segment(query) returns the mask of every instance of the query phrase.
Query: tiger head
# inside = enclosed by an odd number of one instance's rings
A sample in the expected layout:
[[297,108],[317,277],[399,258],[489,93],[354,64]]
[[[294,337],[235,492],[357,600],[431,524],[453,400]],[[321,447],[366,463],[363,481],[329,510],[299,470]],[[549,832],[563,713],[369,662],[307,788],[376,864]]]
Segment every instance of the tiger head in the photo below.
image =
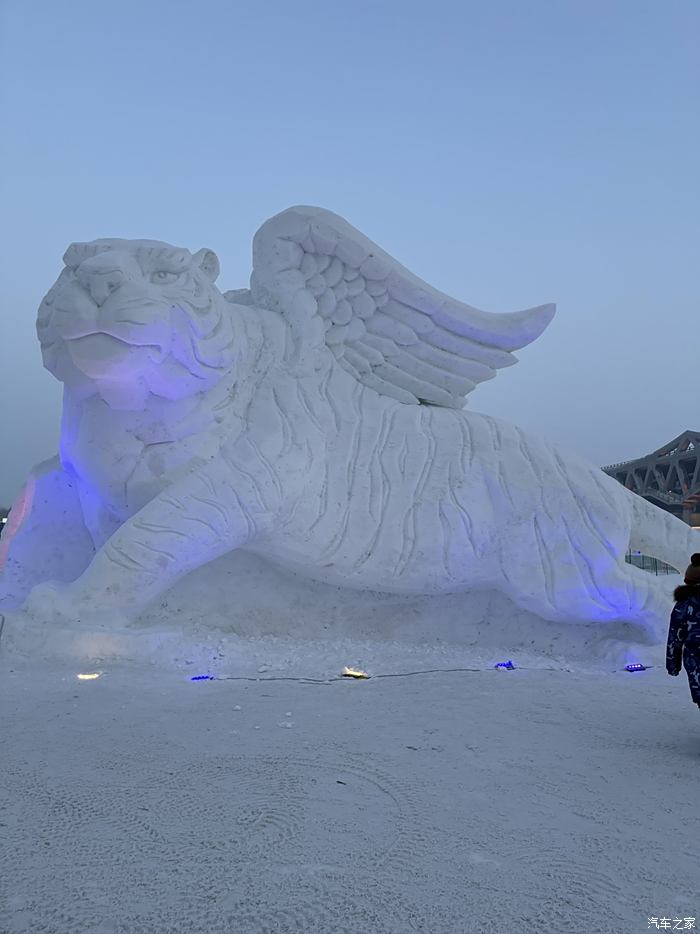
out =
[[103,239],[90,242],[71,244],[64,256],[65,267],[41,304],[36,325],[45,367],[74,392],[85,395],[98,392],[112,408],[132,410],[142,408],[150,393],[172,401],[210,389],[235,362],[234,324],[230,306],[214,284],[220,270],[215,253],[205,248],[194,254],[158,241]]

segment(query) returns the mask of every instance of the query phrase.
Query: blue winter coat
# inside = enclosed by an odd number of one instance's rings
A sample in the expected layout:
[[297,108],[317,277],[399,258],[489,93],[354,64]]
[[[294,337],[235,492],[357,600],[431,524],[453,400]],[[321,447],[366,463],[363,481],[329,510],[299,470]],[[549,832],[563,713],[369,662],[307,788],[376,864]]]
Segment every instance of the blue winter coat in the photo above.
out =
[[691,695],[693,702],[700,705],[700,585],[690,586],[684,585],[677,588],[674,594],[675,604],[671,616],[667,644],[666,667],[668,674],[677,675],[680,671],[682,662],[688,676]]

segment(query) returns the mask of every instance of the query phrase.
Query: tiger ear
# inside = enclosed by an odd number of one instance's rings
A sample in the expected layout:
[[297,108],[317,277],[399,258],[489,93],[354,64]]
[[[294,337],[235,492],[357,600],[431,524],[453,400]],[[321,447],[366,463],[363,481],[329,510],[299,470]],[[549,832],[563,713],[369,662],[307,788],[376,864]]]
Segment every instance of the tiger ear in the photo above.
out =
[[220,266],[218,258],[214,252],[206,248],[202,248],[193,257],[193,261],[194,265],[199,267],[212,282],[216,280],[220,271]]

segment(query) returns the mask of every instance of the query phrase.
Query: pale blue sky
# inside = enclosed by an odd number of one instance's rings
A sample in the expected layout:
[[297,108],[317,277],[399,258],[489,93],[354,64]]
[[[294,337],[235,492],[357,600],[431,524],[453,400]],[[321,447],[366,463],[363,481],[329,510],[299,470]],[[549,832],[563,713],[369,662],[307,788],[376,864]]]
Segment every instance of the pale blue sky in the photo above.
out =
[[603,463],[644,454],[687,428],[700,428],[698,397],[700,357],[698,265],[700,238],[700,2],[693,0],[501,0],[346,2],[182,0],[0,0],[1,272],[2,367],[0,371],[3,434],[0,503],[11,500],[30,464],[54,453],[58,430],[60,387],[42,368],[33,325],[37,305],[59,271],[68,242],[111,236],[161,239],[191,248],[212,247],[221,256],[223,289],[247,285],[251,236],[266,218],[295,203],[318,204],[340,213],[418,275],[456,297],[491,311],[507,311],[555,300],[559,315],[539,343],[520,353],[521,363],[472,393],[470,407],[512,420]]

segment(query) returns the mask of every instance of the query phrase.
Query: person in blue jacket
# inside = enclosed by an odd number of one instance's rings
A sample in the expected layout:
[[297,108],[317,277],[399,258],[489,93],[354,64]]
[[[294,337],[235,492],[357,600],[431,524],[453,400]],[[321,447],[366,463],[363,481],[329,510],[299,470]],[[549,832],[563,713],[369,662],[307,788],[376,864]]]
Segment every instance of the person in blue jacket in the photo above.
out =
[[669,675],[676,676],[680,673],[681,665],[685,668],[688,678],[692,700],[700,709],[700,584],[685,584],[677,587],[674,592],[675,603],[671,616],[667,643],[666,660],[666,669]]

